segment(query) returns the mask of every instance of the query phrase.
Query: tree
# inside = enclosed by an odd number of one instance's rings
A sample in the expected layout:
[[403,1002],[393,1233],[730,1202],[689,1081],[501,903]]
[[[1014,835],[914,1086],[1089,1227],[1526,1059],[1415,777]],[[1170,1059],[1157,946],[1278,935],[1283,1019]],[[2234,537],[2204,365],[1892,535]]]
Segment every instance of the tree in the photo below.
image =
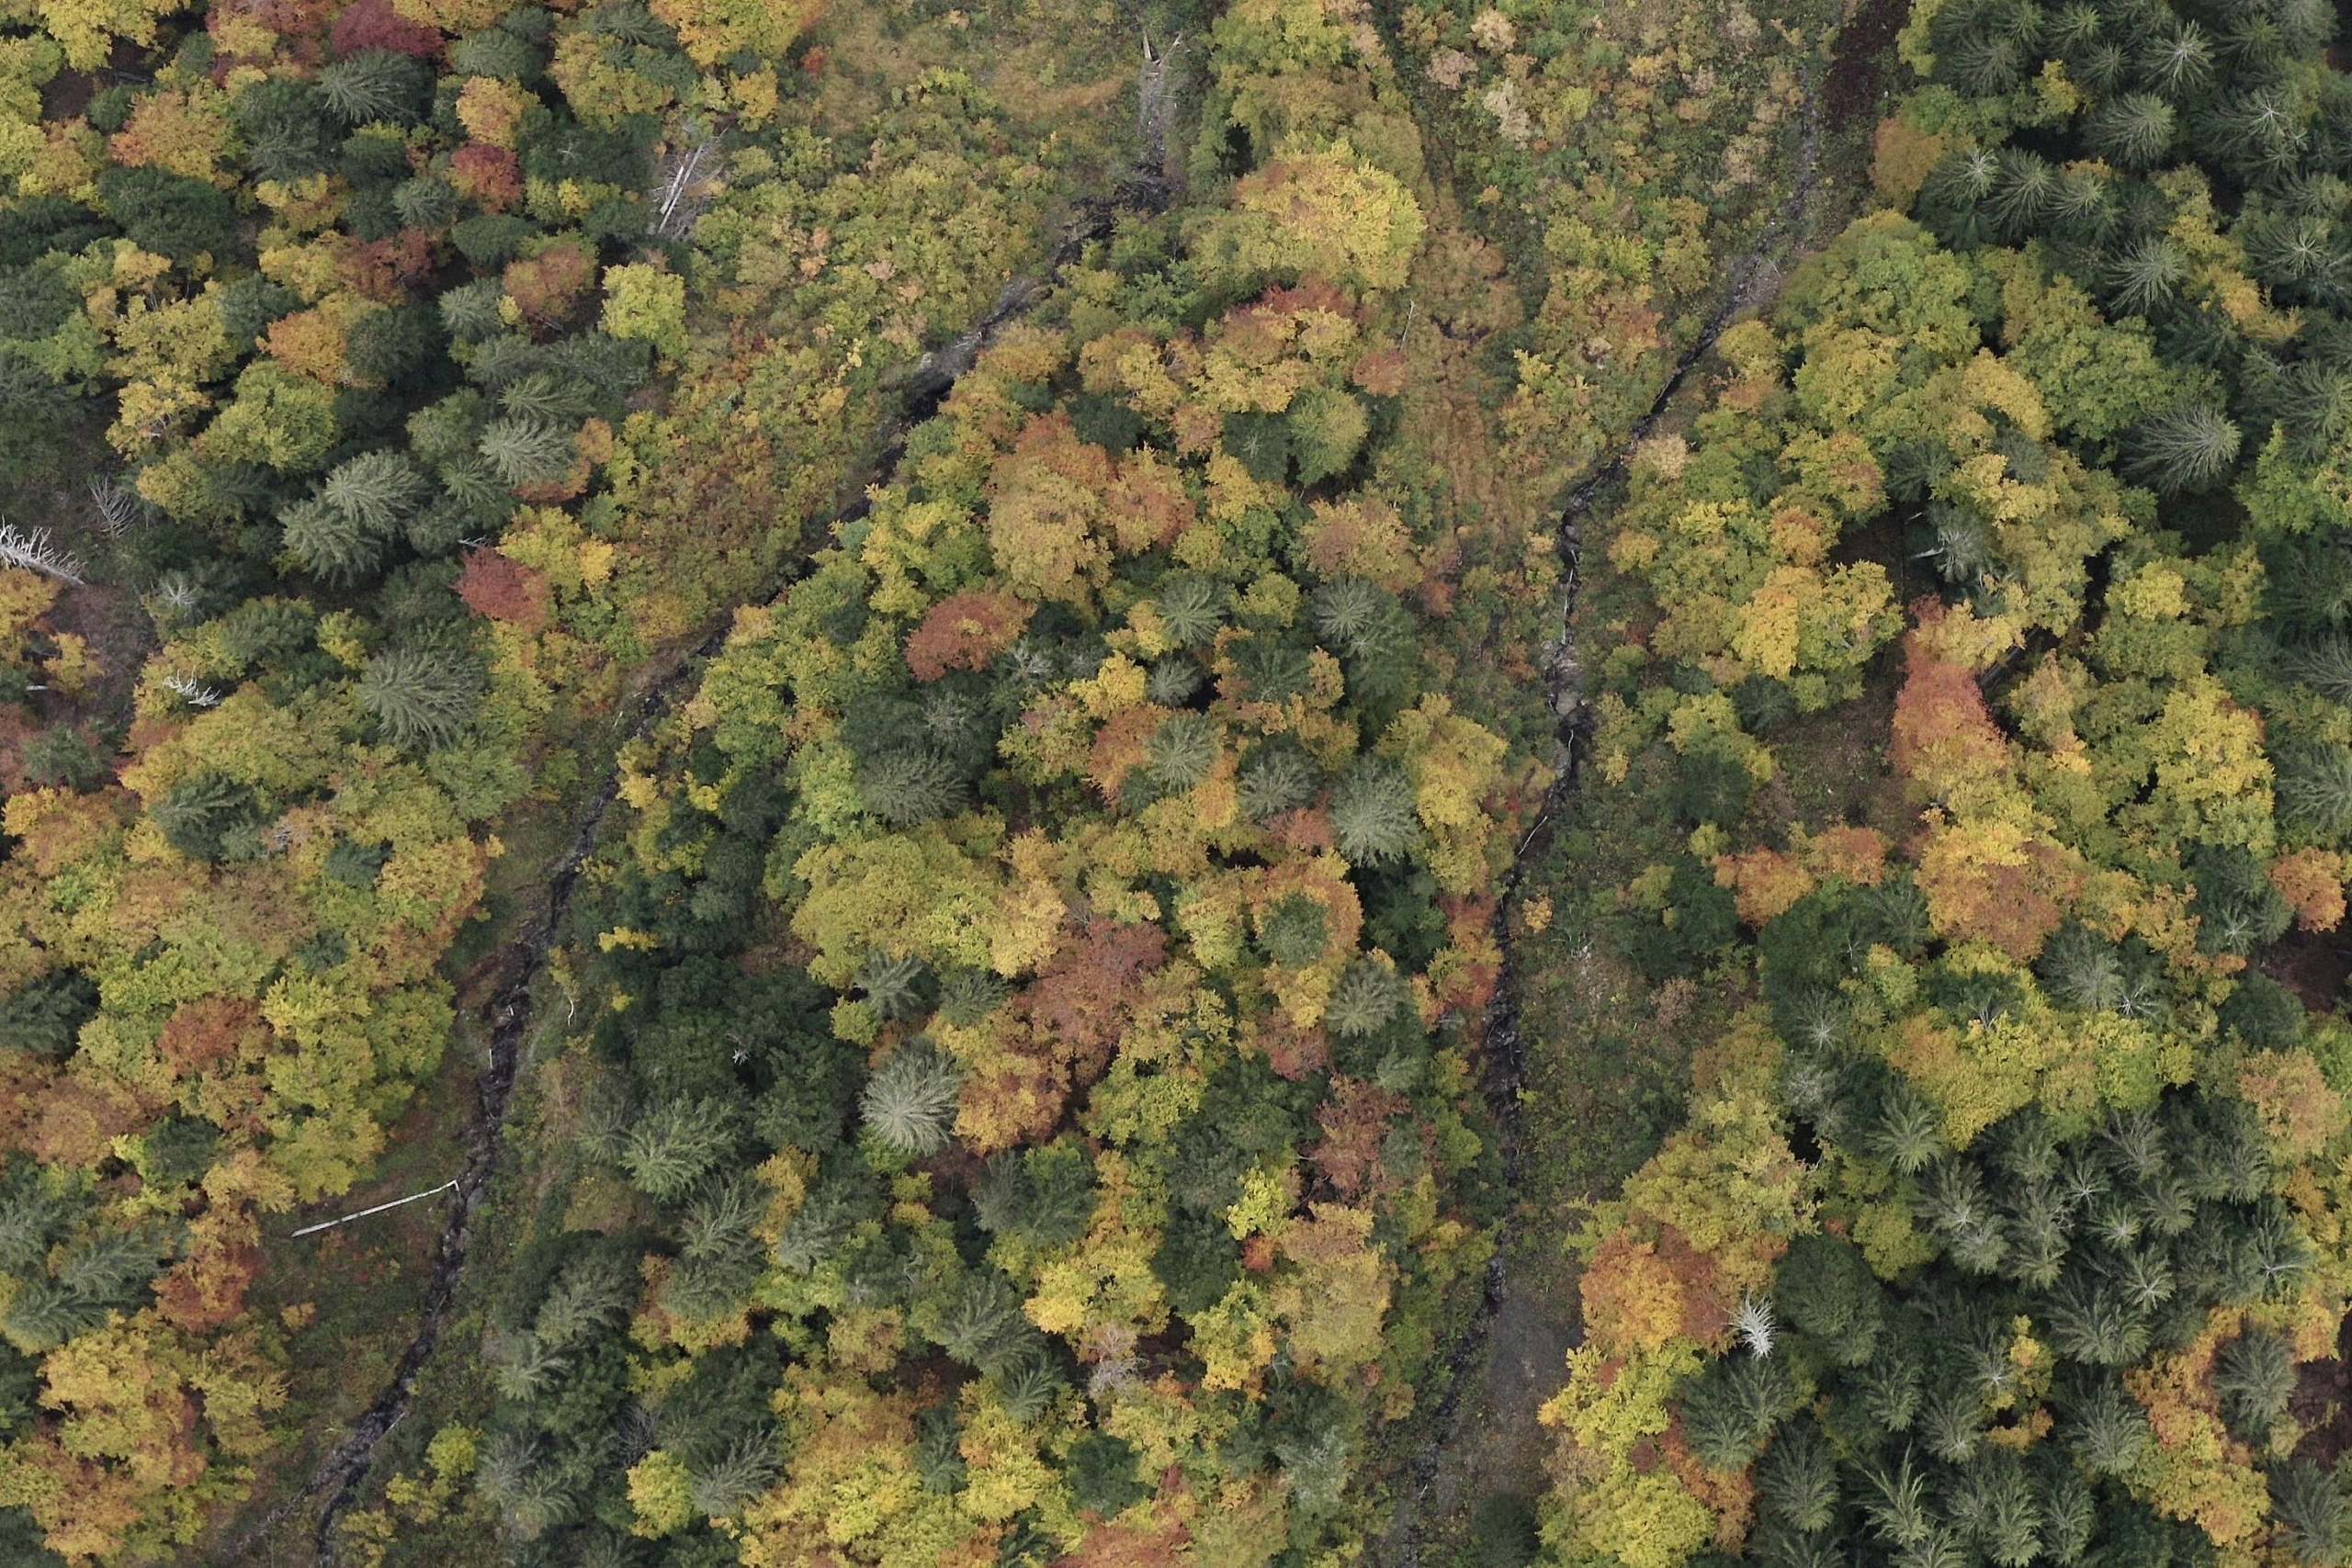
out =
[[2252,1443],[2266,1441],[2273,1425],[2285,1414],[2296,1384],[2295,1359],[2291,1345],[2275,1334],[2258,1330],[2245,1333],[2222,1345],[2216,1357],[2212,1381],[2222,1404],[2222,1413],[2233,1433]]
[[234,858],[250,858],[259,848],[255,830],[264,819],[262,802],[252,787],[219,771],[202,768],[180,781],[152,804],[150,813],[167,842],[183,853],[198,860],[216,862]]
[[208,183],[153,168],[117,168],[107,169],[98,181],[100,198],[110,216],[139,246],[186,266],[204,255],[226,259],[235,244],[234,212],[227,194]]
[[619,1161],[633,1184],[650,1197],[666,1201],[682,1197],[718,1165],[736,1145],[736,1122],[720,1105],[687,1100],[664,1100],[637,1120],[620,1142]]
[[321,102],[334,114],[353,127],[382,120],[404,124],[418,118],[433,87],[432,67],[411,55],[381,48],[364,49],[323,69],[314,81]]
[[1403,860],[1420,843],[1422,833],[1412,781],[1396,766],[1378,758],[1360,758],[1339,781],[1333,791],[1331,817],[1340,849],[1351,863],[1375,867]]
[[385,739],[398,748],[431,750],[454,744],[472,719],[483,682],[479,668],[462,651],[427,643],[413,642],[399,645],[370,657],[361,674],[356,690],[360,705],[377,719]]
[[2219,411],[2204,404],[2191,404],[2150,416],[2140,423],[2130,438],[2127,470],[2167,495],[2204,490],[2229,471],[2238,455],[2241,440],[2240,429]]
[[962,1077],[961,1070],[926,1038],[919,1037],[900,1046],[873,1075],[861,1097],[861,1108],[866,1125],[884,1145],[900,1154],[918,1156],[932,1155],[944,1146],[953,1125]]

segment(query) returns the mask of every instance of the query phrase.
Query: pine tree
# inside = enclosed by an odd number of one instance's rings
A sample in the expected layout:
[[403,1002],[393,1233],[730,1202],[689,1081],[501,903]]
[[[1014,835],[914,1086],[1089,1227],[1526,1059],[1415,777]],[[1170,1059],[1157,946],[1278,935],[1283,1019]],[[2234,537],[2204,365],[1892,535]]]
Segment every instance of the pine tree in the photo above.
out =
[[385,739],[396,748],[431,750],[453,744],[462,734],[478,708],[482,682],[479,668],[467,655],[443,647],[407,642],[370,657],[356,685],[359,704],[377,719]]
[[2242,439],[2240,429],[2215,408],[2193,403],[2150,416],[2136,425],[2129,441],[2128,472],[2165,494],[2177,494],[2204,490],[2224,476],[2236,460]]
[[1416,795],[1410,779],[1398,767],[1380,758],[1361,757],[1335,786],[1330,815],[1340,851],[1353,866],[1380,867],[1403,860],[1420,845],[1421,834]]
[[947,1144],[956,1116],[962,1075],[960,1068],[926,1038],[919,1037],[900,1046],[873,1075],[862,1095],[861,1105],[865,1124],[885,1145],[900,1154],[920,1157],[936,1153]]

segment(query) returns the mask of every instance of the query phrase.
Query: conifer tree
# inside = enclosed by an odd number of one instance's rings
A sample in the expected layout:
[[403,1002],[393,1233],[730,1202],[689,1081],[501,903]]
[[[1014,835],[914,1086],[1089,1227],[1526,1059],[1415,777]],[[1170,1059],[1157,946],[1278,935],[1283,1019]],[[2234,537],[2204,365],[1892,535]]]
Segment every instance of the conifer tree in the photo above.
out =
[[1405,859],[1422,840],[1414,786],[1401,769],[1381,758],[1360,758],[1340,779],[1333,791],[1331,818],[1340,852],[1354,865],[1379,867]]
[[860,1100],[865,1124],[885,1145],[900,1154],[918,1157],[933,1154],[944,1146],[952,1130],[962,1077],[961,1070],[926,1038],[921,1036],[900,1046],[870,1078]]
[[482,682],[479,667],[463,651],[430,643],[414,642],[397,645],[371,657],[363,670],[356,691],[361,705],[376,717],[386,739],[398,748],[430,750],[452,744],[460,737],[478,707]]

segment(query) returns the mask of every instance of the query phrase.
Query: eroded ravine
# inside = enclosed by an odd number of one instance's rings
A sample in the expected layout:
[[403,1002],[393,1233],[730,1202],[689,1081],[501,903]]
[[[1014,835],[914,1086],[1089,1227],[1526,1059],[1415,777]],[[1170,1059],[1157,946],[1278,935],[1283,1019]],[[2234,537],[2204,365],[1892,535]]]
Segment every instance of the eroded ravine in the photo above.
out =
[[[378,1449],[407,1414],[420,1374],[438,1349],[467,1280],[478,1218],[495,1175],[517,1074],[536,1021],[534,1000],[582,871],[594,851],[603,818],[619,792],[617,761],[575,815],[569,848],[546,874],[544,897],[500,952],[494,998],[488,1011],[489,1048],[476,1080],[476,1104],[466,1134],[464,1168],[454,1183],[455,1201],[435,1248],[422,1323],[406,1346],[387,1385],[300,1488],[210,1558],[220,1568],[254,1562],[256,1548],[323,1493],[328,1498],[312,1529],[316,1563],[324,1568],[336,1562],[340,1519],[363,1497]],[[1119,182],[1117,202],[1081,197],[1046,267],[1009,281],[981,320],[955,341],[910,364],[896,381],[896,404],[865,471],[886,476],[899,460],[910,428],[933,412],[990,341],[1047,298],[1063,270],[1078,260],[1087,244],[1106,235],[1118,210],[1155,210],[1169,200],[1169,186],[1158,175],[1142,172]],[[668,666],[635,692],[618,735],[621,744],[646,738],[724,643],[732,623],[731,613],[696,644],[669,656]],[[831,517],[816,538],[864,514],[869,503],[863,494]],[[806,562],[796,559],[753,603],[763,603],[789,586]]]
[[[1585,521],[1598,503],[1622,484],[1633,453],[1668,414],[1690,375],[1730,325],[1770,305],[1792,250],[1804,247],[1819,184],[1824,113],[1817,70],[1838,30],[1834,20],[1807,51],[1803,62],[1799,142],[1789,196],[1770,216],[1751,244],[1731,265],[1722,299],[1612,455],[1566,491],[1555,531],[1564,570],[1558,607],[1559,633],[1542,660],[1547,701],[1558,721],[1557,773],[1504,878],[1495,924],[1502,962],[1486,1024],[1484,1089],[1498,1143],[1505,1190],[1516,1194],[1522,1168],[1521,1097],[1528,1071],[1520,1013],[1520,958],[1510,917],[1521,880],[1547,853],[1550,832],[1578,784],[1589,740],[1589,717],[1575,637]],[[1397,1568],[1418,1568],[1429,1506],[1449,1458],[1464,1446],[1463,1407],[1481,1360],[1515,1314],[1536,1310],[1525,1292],[1514,1293],[1509,1260],[1519,1237],[1521,1204],[1507,1202],[1484,1273],[1481,1301],[1447,1360],[1429,1423],[1430,1438],[1409,1462],[1409,1488],[1379,1559]]]

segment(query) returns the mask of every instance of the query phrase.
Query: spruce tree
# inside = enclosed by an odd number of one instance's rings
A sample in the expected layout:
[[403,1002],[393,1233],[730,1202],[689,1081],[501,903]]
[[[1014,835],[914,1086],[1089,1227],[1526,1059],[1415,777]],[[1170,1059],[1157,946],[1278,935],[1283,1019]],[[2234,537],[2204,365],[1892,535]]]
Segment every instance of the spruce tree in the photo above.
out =
[[2240,428],[2218,410],[2202,404],[2191,404],[2155,414],[2139,422],[2128,443],[2127,472],[2166,495],[2204,490],[2227,474],[2238,457],[2242,440]]
[[1414,787],[1403,771],[1383,758],[1361,757],[1335,785],[1330,816],[1340,852],[1355,866],[1379,867],[1403,860],[1421,843],[1421,829]]
[[1343,972],[1332,993],[1325,1018],[1329,1028],[1345,1037],[1357,1038],[1371,1036],[1396,1017],[1410,1004],[1407,984],[1393,968],[1368,959],[1359,959]]
[[2126,170],[2142,171],[2154,168],[2164,160],[2175,135],[2176,119],[2173,106],[2152,94],[2125,94],[2100,104],[2086,119],[2083,134],[2089,148],[2106,161]]
[[378,721],[385,739],[398,748],[431,750],[455,743],[478,709],[482,684],[481,671],[468,653],[442,645],[405,642],[370,657],[356,686],[359,702]]
[[1206,716],[1189,711],[1178,711],[1164,720],[1147,744],[1145,767],[1158,791],[1170,795],[1185,792],[1204,779],[1215,764],[1218,750],[1216,733]]
[[892,826],[908,827],[951,814],[964,807],[967,793],[965,780],[951,760],[930,750],[894,749],[860,761],[855,773],[856,789],[868,810]]
[[1171,577],[1162,582],[1154,604],[1170,640],[1182,649],[1200,648],[1213,640],[1223,621],[1227,594],[1223,585],[1209,579],[1189,574]]
[[1311,756],[1295,743],[1278,739],[1260,744],[1242,765],[1238,781],[1238,800],[1244,814],[1259,823],[1311,803],[1320,784],[1320,772]]
[[574,445],[569,429],[536,416],[508,416],[493,421],[483,428],[477,449],[497,477],[511,487],[550,482],[564,476],[574,460]]
[[2212,1384],[2221,1400],[2223,1417],[2233,1434],[2253,1444],[2266,1443],[2275,1423],[2284,1416],[2296,1385],[2295,1359],[2290,1344],[2276,1333],[2258,1329],[2246,1332],[2222,1345],[2215,1358]]
[[349,587],[374,574],[380,559],[382,541],[354,517],[316,497],[288,503],[277,513],[285,547],[302,570],[330,583]]
[[878,949],[869,954],[855,981],[876,1010],[885,1020],[901,1020],[916,1016],[929,1008],[929,965],[920,955],[892,953]]
[[1324,904],[1301,893],[1290,893],[1259,914],[1257,923],[1258,942],[1261,950],[1272,963],[1293,968],[1305,968],[1320,959],[1329,944],[1329,923]]
[[2305,741],[2278,746],[2275,755],[2277,775],[2275,787],[2278,818],[2281,825],[2331,844],[2352,835],[2352,748],[2327,741]]
[[372,49],[358,51],[322,70],[314,80],[320,99],[331,112],[353,127],[377,121],[407,123],[418,118],[433,88],[434,76],[430,66],[413,57],[389,50]]
[[734,1148],[735,1132],[733,1120],[710,1102],[673,1099],[660,1103],[637,1120],[622,1139],[619,1162],[638,1190],[660,1201],[684,1197]]
[[952,1131],[962,1078],[962,1070],[926,1038],[921,1036],[899,1047],[868,1081],[860,1100],[865,1124],[886,1146],[902,1155],[920,1157],[936,1153],[947,1144]]

